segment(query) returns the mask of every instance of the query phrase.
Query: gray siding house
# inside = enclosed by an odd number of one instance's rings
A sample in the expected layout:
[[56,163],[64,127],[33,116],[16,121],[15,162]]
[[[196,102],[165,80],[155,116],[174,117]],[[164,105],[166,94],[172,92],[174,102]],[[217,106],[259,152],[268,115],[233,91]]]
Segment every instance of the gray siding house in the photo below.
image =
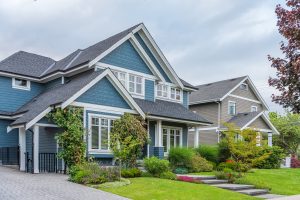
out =
[[232,123],[240,129],[252,128],[258,131],[258,139],[260,142],[260,137],[268,137],[268,145],[272,146],[272,134],[278,134],[278,132],[269,120],[266,114],[268,107],[266,103],[259,93],[252,81],[248,76],[235,78],[196,86],[198,90],[191,93],[189,104],[192,112],[200,114],[213,123],[210,127],[201,127],[198,129],[189,129],[189,146],[197,146],[203,144],[217,144],[220,140],[222,131],[227,130],[223,123]]

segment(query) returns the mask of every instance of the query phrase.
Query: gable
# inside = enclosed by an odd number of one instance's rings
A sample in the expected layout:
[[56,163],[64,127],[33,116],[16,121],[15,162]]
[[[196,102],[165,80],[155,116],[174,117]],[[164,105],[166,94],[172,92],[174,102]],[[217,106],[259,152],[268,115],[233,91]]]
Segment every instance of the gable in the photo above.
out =
[[153,75],[151,71],[147,65],[133,46],[130,41],[127,40],[122,44],[110,53],[100,60],[103,64],[104,63],[116,66],[135,71],[151,75]]
[[105,76],[103,79],[102,79],[88,90],[75,100],[77,102],[94,104],[99,105],[109,106],[128,109],[132,109],[131,108],[125,100],[111,83]]
[[239,87],[236,88],[231,94],[239,96],[250,99],[254,100],[259,101],[259,100],[253,91],[252,87],[251,89],[251,83],[250,85],[249,81],[246,80],[244,83],[246,83],[248,86],[248,90],[244,90]]
[[145,51],[151,60],[162,75],[165,79],[167,82],[172,83],[170,79],[165,72],[162,67],[151,52],[150,50],[144,42],[138,33],[135,33],[134,36],[138,41]]
[[269,127],[269,126],[264,120],[261,116],[258,118],[247,127],[259,129],[271,129],[271,127]]

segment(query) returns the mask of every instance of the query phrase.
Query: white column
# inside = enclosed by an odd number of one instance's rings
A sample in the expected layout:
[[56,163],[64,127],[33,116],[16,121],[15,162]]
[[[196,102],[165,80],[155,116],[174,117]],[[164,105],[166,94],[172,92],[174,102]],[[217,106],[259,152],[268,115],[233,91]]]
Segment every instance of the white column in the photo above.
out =
[[25,128],[19,128],[19,155],[20,153],[19,157],[20,161],[19,159],[20,165],[20,171],[25,171],[26,167],[25,168],[26,162],[25,158],[26,159],[25,155],[26,151],[26,133]]
[[34,145],[33,143],[34,148],[33,153],[34,154],[33,159],[34,164],[33,168],[34,173],[39,173],[39,126],[35,125],[33,129],[34,134],[33,135],[33,141]]
[[199,128],[197,127],[195,127],[194,140],[194,146],[196,149],[199,145]]
[[158,147],[162,147],[162,122],[163,121],[159,120],[158,119],[156,128],[156,132],[155,137],[156,135],[155,142],[155,146]]
[[[150,127],[149,118],[147,121],[147,134],[148,140],[149,142],[151,138],[150,137]],[[150,145],[148,142],[147,147],[147,158],[151,157],[150,156]]]
[[272,138],[273,134],[271,133],[272,132],[268,133],[268,146],[272,147]]

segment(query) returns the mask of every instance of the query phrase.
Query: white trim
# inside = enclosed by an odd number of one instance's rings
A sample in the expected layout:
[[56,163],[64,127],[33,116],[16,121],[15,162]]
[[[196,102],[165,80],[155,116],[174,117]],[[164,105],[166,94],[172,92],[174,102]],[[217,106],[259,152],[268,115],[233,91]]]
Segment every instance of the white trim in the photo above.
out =
[[155,76],[143,73],[128,69],[120,67],[113,65],[100,62],[97,62],[96,64],[96,68],[97,67],[101,69],[111,68],[109,69],[113,70],[127,73],[134,74],[135,74],[139,76],[143,76],[145,79],[150,80],[158,80]]
[[164,151],[164,156],[167,156],[171,147],[170,138],[171,133],[170,135],[171,130],[174,130],[174,144],[173,144],[175,148],[176,136],[176,130],[179,131],[180,140],[179,143],[179,147],[182,147],[183,145],[183,129],[182,127],[172,126],[167,126],[161,125],[161,128],[157,130],[160,130],[161,134],[159,138],[161,141],[161,145],[157,147],[166,147],[164,146],[163,145],[163,129],[166,129],[167,131],[167,152]]
[[58,127],[58,126],[54,124],[40,123],[36,123],[37,126],[46,127]]
[[36,173],[34,174],[39,173],[39,126],[35,125],[33,128],[33,172]]
[[51,107],[49,107],[46,109],[38,115],[32,120],[25,125],[25,130],[29,129],[31,127],[37,122],[41,119],[47,114],[51,111]]
[[[162,68],[165,64],[166,67],[171,74],[179,86],[183,89],[184,87],[182,83],[172,67],[156,43],[153,38],[150,34],[148,30],[146,28],[144,24],[141,24],[141,31],[142,29],[144,33],[147,38],[150,42],[151,44],[162,60],[164,64],[164,65],[161,65]],[[149,44],[144,41],[146,40],[143,40],[154,56],[155,57],[156,57],[155,53],[150,50],[152,50],[149,46]],[[161,64],[158,58],[155,59]],[[139,34],[141,36],[142,40],[143,38],[144,37]]]
[[[198,129],[199,131],[204,130],[202,131],[207,130],[217,130],[218,128],[219,127],[214,127],[202,128],[198,127]],[[191,128],[187,131],[192,132],[196,131],[195,130],[194,128]]]
[[[149,142],[151,138],[150,137],[150,123],[148,118],[147,121],[147,135]],[[147,158],[151,157],[150,156],[150,145],[148,141],[147,146]]]
[[[22,79],[13,77],[12,80],[12,88],[22,90],[30,91],[31,89],[31,83],[30,81],[26,79]],[[18,79],[22,81],[26,81],[26,86],[22,86],[16,85],[16,79]]]
[[[258,107],[253,105],[252,105],[250,109],[251,112],[257,112],[258,111]],[[254,108],[254,109],[253,110],[253,108]]]
[[69,105],[80,107],[83,107],[85,110],[92,111],[108,112],[112,114],[119,114],[121,115],[125,113],[129,113],[138,114],[138,112],[134,110],[127,109],[114,107],[108,106],[99,105],[95,104],[86,103],[78,102],[75,101]]
[[203,125],[208,126],[211,124],[207,123],[201,122],[190,121],[188,120],[174,119],[166,117],[162,117],[149,115],[147,117],[148,119],[161,120],[172,122],[184,123],[188,124],[192,124]]
[[10,116],[4,115],[0,115],[0,119],[15,119],[20,117],[24,114],[21,114],[17,115]]
[[[260,113],[246,124],[240,129],[242,130],[248,128],[248,126],[252,124],[254,121],[260,117],[262,117],[266,123],[270,126],[273,132],[273,133],[278,134],[280,133],[278,131],[270,121],[264,112],[263,110],[261,113]],[[260,130],[266,130],[263,132],[268,131],[268,132],[271,130],[265,129],[257,129]]]
[[[131,38],[129,40],[134,47],[135,49],[148,66],[150,70],[162,80],[165,82],[167,82],[166,81],[153,62],[143,48],[134,36],[135,35],[131,34]],[[150,68],[149,66],[150,64]]]
[[263,104],[259,101],[248,98],[236,95],[230,94],[228,96],[236,98],[245,100],[256,103],[261,104]]
[[25,171],[26,167],[25,164],[26,166],[25,162],[26,164],[25,158],[26,160],[25,156],[26,148],[26,132],[24,128],[25,127],[19,128],[19,159],[20,167],[19,165],[20,171]]

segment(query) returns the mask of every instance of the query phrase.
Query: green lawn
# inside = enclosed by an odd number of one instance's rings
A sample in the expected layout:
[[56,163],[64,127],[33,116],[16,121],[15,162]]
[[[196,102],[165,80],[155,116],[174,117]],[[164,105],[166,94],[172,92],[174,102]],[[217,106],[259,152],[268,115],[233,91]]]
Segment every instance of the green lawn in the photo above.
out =
[[261,170],[256,170],[255,169],[253,173],[247,173],[244,177],[239,180],[239,183],[243,183],[256,185],[257,187],[264,188],[269,188],[271,189],[271,193],[279,194],[290,195],[300,194],[300,169],[269,169],[271,170],[263,169],[259,169]]
[[256,198],[240,194],[226,190],[215,188],[216,187],[201,184],[189,183],[184,182],[161,179],[155,178],[148,178],[145,177],[141,178],[136,178],[130,179],[131,183],[130,185],[114,188],[106,188],[102,190],[126,197],[136,200],[174,200],[172,199],[180,200],[184,200],[188,199],[191,200],[195,199],[200,200],[221,200],[226,198],[226,200],[247,200],[256,199]]

